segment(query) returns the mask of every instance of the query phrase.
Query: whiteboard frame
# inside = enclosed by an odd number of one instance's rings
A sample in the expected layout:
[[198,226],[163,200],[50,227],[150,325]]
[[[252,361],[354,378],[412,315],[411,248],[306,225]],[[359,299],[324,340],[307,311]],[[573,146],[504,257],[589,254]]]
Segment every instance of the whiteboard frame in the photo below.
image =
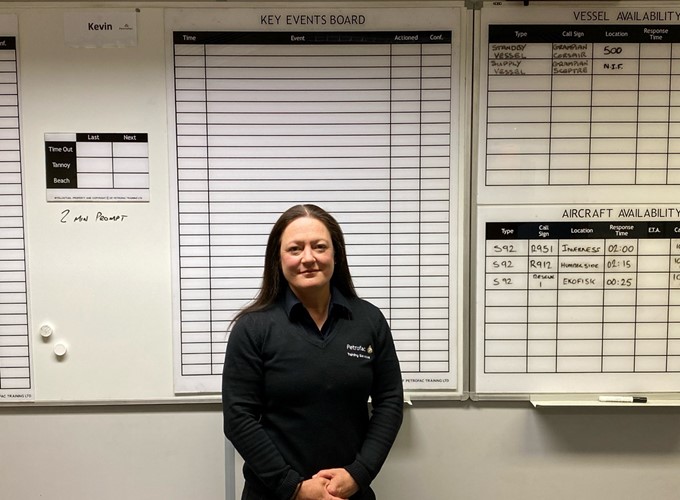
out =
[[[470,130],[465,124],[469,123],[472,65],[470,54],[472,43],[472,11],[466,7],[464,2],[428,2],[352,2],[325,3],[321,2],[276,4],[266,2],[255,5],[240,2],[218,7],[211,4],[212,8],[225,11],[241,8],[260,10],[268,8],[277,8],[281,11],[292,9],[311,9],[348,8],[357,9],[418,8],[443,8],[458,10],[459,26],[451,26],[454,35],[453,48],[458,51],[460,72],[456,84],[458,92],[458,102],[451,101],[453,109],[458,109],[458,117],[451,116],[452,129],[456,126],[456,133],[451,132],[452,141],[457,142],[457,152],[452,149],[451,157],[457,161],[458,171],[451,169],[450,176],[451,207],[456,218],[450,218],[451,232],[450,252],[455,252],[455,274],[450,274],[450,294],[456,297],[455,304],[450,304],[451,318],[455,317],[455,357],[456,389],[445,389],[437,390],[419,389],[405,390],[405,401],[446,399],[463,400],[468,398],[468,380],[467,347],[469,340],[467,293],[469,266],[467,266],[469,248],[465,243],[469,234],[470,155],[469,150]],[[207,24],[203,19],[203,12],[194,16],[186,9],[165,9],[165,29],[166,47],[172,47],[172,32],[179,30],[234,30],[223,26],[219,19]],[[179,299],[173,295],[173,343],[175,355],[174,368],[175,390],[177,394],[190,394],[178,377],[178,357],[181,350],[179,343]],[[179,290],[177,271],[179,264],[177,232],[173,228],[173,290]],[[168,108],[168,131],[175,124],[172,113],[174,97],[174,87],[168,78],[167,94]],[[168,142],[170,159],[174,161],[175,138],[169,133]],[[173,67],[172,52],[166,49],[166,60],[167,70]],[[176,194],[172,190],[174,173],[170,175],[171,203],[176,203]],[[185,19],[180,23],[173,22],[171,18]],[[172,224],[177,224],[173,207]],[[457,68],[452,66],[453,78]]]
[[[479,288],[485,285],[478,282],[478,267],[484,264],[477,259],[479,238],[479,233],[481,226],[478,222],[478,210],[480,206],[507,205],[518,202],[520,207],[525,204],[532,191],[540,190],[543,186],[527,187],[522,189],[523,195],[519,196],[520,202],[504,199],[501,187],[488,190],[480,197],[480,191],[485,188],[479,184],[482,177],[480,152],[481,136],[481,115],[487,111],[482,108],[482,86],[478,84],[473,86],[472,92],[473,106],[471,178],[471,259],[470,300],[474,302],[470,309],[470,338],[474,339],[469,348],[470,362],[469,367],[470,399],[477,401],[531,401],[535,407],[556,406],[612,406],[612,403],[603,403],[598,400],[599,393],[551,392],[537,394],[524,391],[512,392],[489,391],[480,393],[477,388],[477,352],[476,345],[479,321],[477,308],[474,304]],[[480,10],[475,11],[473,24],[475,33],[473,45],[475,50],[474,59],[476,67],[474,77],[478,82],[486,71],[481,68],[488,62],[481,57],[486,51],[482,51],[483,17],[482,9],[504,9],[514,14],[526,9],[527,13],[543,10],[548,13],[553,8],[566,9],[572,8],[587,9],[617,9],[648,10],[665,6],[677,8],[677,2],[666,0],[645,2],[621,1],[562,1],[552,0],[524,3],[517,1],[480,0]],[[646,404],[637,406],[680,406],[680,387],[678,392],[660,391],[652,393]],[[620,204],[620,199],[603,200],[598,198],[592,200],[587,197],[577,200],[583,204],[600,203],[604,200],[609,205]],[[550,205],[556,201],[548,197],[539,197],[534,205],[545,204]],[[543,24],[558,24],[561,22],[550,19]],[[645,201],[641,201],[636,197],[635,205],[646,205]],[[501,193],[501,201],[495,201],[494,196]],[[514,189],[515,186],[506,186],[505,189]],[[631,407],[630,402],[620,406]],[[561,205],[569,203],[565,201]]]

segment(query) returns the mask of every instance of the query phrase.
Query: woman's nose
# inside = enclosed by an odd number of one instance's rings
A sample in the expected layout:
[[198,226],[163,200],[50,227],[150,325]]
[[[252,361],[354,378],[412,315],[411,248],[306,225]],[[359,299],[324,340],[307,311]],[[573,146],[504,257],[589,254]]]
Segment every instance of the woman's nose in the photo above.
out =
[[302,254],[302,262],[311,262],[314,260],[314,256],[311,247],[307,246],[303,249]]

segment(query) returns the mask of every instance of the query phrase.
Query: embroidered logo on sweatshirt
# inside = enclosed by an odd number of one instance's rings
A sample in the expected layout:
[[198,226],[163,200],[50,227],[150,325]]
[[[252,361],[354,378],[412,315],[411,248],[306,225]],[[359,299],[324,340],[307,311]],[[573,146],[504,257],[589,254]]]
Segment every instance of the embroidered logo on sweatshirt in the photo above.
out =
[[374,351],[371,345],[365,346],[367,347],[357,345],[347,344],[347,355],[350,357],[366,359],[370,360]]

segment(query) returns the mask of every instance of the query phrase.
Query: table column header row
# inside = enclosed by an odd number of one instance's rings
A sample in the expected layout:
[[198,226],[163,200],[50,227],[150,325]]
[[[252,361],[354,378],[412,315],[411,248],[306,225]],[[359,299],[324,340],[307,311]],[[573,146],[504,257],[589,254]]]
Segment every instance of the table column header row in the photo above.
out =
[[148,133],[75,133],[75,140],[78,142],[137,142],[148,143]]
[[0,50],[16,50],[16,38],[14,37],[0,37]]
[[514,223],[500,222],[490,222],[486,224],[486,240],[550,239],[598,239],[605,238],[609,239],[644,238],[680,238],[680,221],[663,221],[657,222],[643,221],[583,222],[551,222],[529,223],[522,222]]
[[537,24],[527,25],[510,24],[512,25],[490,25],[488,35],[489,43],[608,43],[612,44],[627,43],[673,43],[680,42],[680,25],[674,25],[585,25],[562,25],[558,24],[544,25]]
[[186,32],[182,31],[173,33],[174,44],[178,45],[249,44],[325,45],[334,44],[352,45],[379,44],[450,44],[452,40],[452,31],[425,31],[349,32],[212,32],[206,31]]

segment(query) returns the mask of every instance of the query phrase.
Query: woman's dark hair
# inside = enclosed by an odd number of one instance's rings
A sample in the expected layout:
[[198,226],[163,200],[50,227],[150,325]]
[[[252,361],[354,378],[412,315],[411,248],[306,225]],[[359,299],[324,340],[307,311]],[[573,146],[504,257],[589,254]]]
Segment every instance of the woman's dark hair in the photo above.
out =
[[266,309],[276,302],[279,296],[285,289],[286,280],[281,269],[280,247],[282,234],[289,224],[298,218],[309,217],[316,219],[323,223],[330,234],[334,252],[335,264],[330,284],[349,297],[357,297],[347,261],[344,236],[340,226],[333,216],[318,206],[311,204],[302,204],[291,207],[282,214],[273,226],[269,236],[266,248],[262,284],[258,293],[253,302],[237,313],[231,324],[247,313]]

